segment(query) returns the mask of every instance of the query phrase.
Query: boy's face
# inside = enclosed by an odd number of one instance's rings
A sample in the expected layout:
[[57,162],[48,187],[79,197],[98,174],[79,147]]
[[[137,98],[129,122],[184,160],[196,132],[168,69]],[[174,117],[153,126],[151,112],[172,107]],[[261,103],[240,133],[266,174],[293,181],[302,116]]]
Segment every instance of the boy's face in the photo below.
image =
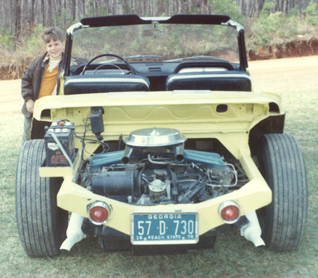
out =
[[53,41],[52,39],[50,42],[46,43],[46,50],[51,58],[56,58],[60,57],[63,51],[64,51],[65,45],[63,41],[63,43],[59,40]]

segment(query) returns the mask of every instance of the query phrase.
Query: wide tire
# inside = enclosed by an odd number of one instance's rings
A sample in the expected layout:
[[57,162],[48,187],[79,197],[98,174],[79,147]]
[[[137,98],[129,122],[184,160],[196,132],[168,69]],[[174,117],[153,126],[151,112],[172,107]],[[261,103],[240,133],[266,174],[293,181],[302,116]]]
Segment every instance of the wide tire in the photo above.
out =
[[60,251],[59,249],[61,244],[66,237],[66,231],[68,220],[68,212],[57,207],[56,202],[56,196],[61,184],[61,179],[53,178],[43,178],[39,176],[39,168],[41,164],[45,159],[45,149],[44,140],[29,140],[23,146],[18,161],[16,176],[16,189],[15,193],[16,199],[16,213],[17,223],[20,240],[26,253],[32,257],[50,257],[59,255]]
[[261,210],[262,217],[265,223],[262,236],[269,250],[284,251],[296,250],[299,246],[303,236],[306,224],[308,195],[305,166],[301,151],[296,139],[292,136],[284,134],[269,134],[262,137],[261,143],[260,152],[258,157],[262,174],[270,187],[272,191],[272,203],[263,210]]

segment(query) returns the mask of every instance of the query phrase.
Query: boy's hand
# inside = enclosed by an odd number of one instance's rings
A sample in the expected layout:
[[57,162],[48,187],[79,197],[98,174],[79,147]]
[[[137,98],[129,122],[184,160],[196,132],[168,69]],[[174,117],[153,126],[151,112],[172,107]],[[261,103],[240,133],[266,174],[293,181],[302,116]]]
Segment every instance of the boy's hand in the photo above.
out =
[[33,114],[34,108],[34,101],[31,99],[29,99],[26,103],[26,107],[27,111]]

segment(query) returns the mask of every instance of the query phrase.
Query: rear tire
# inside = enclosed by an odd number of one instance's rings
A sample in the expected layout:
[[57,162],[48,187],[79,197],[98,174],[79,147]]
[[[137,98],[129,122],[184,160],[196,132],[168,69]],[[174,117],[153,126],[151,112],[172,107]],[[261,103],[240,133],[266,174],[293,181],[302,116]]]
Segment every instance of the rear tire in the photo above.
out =
[[57,193],[61,185],[62,179],[58,178],[43,178],[39,176],[39,168],[45,159],[45,149],[44,140],[31,140],[24,143],[18,161],[16,176],[15,194],[16,198],[16,213],[17,223],[20,240],[28,256],[35,257],[58,256],[60,252],[59,248],[61,244],[66,237],[66,231],[68,220],[68,212],[57,207],[56,200]]
[[284,251],[296,250],[299,246],[305,230],[307,213],[307,204],[308,194],[307,187],[305,166],[300,148],[295,138],[292,136],[284,134],[269,134],[262,137],[261,144],[260,153],[258,157],[260,164],[261,171],[264,177],[272,191],[272,203],[260,211],[264,222],[264,227],[262,236],[269,250]]

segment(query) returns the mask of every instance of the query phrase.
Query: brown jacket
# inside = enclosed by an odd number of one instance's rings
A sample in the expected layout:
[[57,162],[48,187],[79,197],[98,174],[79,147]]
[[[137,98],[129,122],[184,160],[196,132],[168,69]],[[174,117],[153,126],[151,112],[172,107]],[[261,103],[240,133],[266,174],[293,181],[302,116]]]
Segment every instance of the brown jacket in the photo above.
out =
[[[32,61],[29,66],[25,71],[22,76],[21,92],[24,102],[21,112],[28,118],[29,118],[33,115],[26,110],[26,101],[30,99],[34,100],[34,101],[38,99],[39,94],[41,87],[43,77],[49,62],[49,58],[46,53],[41,57],[39,57]],[[59,87],[59,76],[62,70],[62,66],[63,54],[62,55],[62,59],[59,64],[58,67],[57,83],[57,87]]]

